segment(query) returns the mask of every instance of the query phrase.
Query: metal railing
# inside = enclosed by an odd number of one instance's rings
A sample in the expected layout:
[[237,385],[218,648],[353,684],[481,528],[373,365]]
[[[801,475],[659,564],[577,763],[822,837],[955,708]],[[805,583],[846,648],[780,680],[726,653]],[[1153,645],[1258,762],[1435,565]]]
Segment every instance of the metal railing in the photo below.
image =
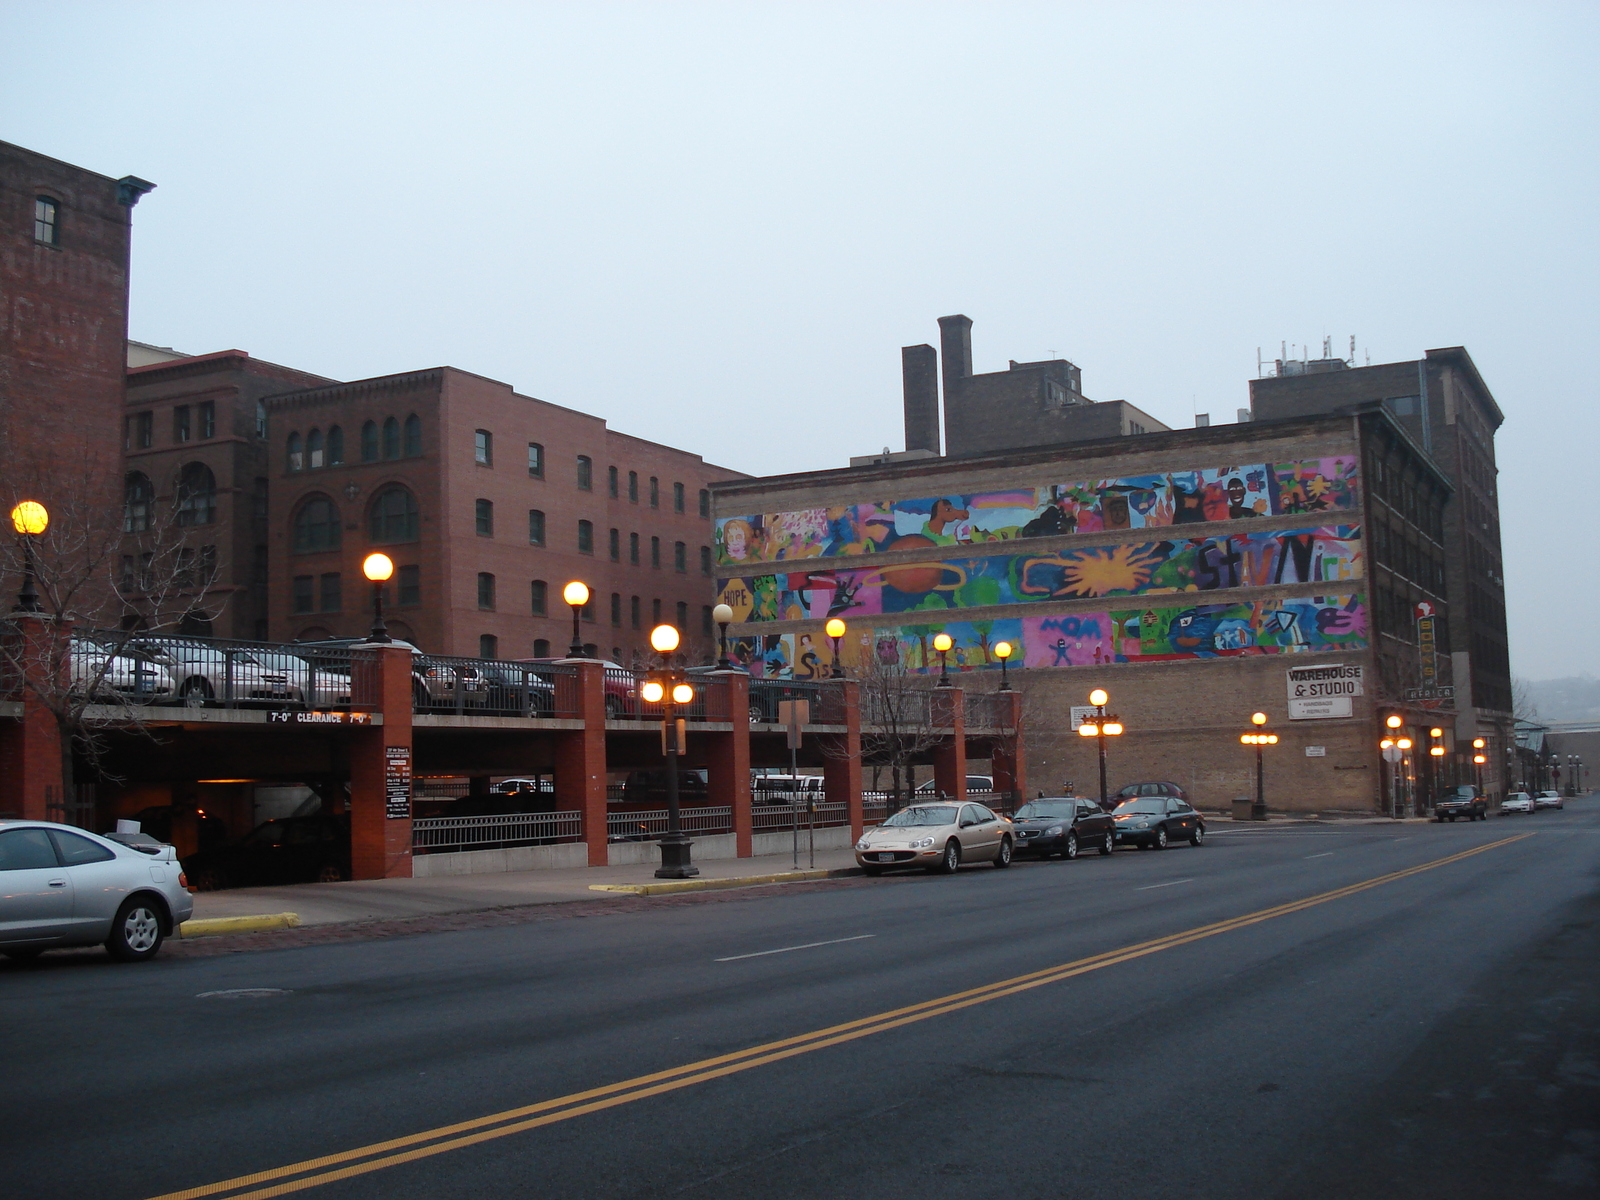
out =
[[412,675],[413,704],[416,713],[492,716],[544,717],[574,717],[580,712],[577,669],[569,664],[536,664],[427,654],[414,656]]
[[[608,839],[612,841],[641,841],[654,840],[667,832],[669,815],[666,809],[607,814]],[[680,824],[685,833],[702,835],[731,832],[732,828],[732,808],[722,807],[680,808]]]
[[780,702],[792,700],[806,700],[810,706],[810,723],[818,723],[819,710],[823,708],[822,700],[823,686],[817,682],[751,679],[749,687],[751,721],[758,723],[779,723]]
[[968,730],[975,730],[1008,732],[1014,729],[1013,710],[1010,693],[984,693],[968,692],[965,697],[965,722]]
[[849,824],[848,804],[843,803],[823,803],[816,804],[814,812],[801,805],[763,806],[752,809],[753,831],[760,832],[788,831],[797,828],[804,829],[810,827],[822,828]]
[[582,812],[531,813],[482,816],[415,818],[412,823],[413,848],[416,853],[501,848],[578,840],[582,838]]

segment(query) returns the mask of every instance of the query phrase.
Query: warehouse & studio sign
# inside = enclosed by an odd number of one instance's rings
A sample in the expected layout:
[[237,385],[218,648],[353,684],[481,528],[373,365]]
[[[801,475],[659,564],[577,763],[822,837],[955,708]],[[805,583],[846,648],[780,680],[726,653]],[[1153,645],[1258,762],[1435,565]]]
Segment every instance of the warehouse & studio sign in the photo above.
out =
[[1364,669],[1361,665],[1327,664],[1289,668],[1286,673],[1289,716],[1294,720],[1350,718],[1353,713],[1352,697],[1364,695],[1363,685]]

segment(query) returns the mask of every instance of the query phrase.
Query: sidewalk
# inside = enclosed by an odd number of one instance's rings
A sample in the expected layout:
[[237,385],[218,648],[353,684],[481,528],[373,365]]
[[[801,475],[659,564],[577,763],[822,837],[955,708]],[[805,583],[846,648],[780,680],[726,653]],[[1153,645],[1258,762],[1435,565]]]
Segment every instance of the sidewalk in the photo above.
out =
[[[295,912],[303,926],[481,911],[509,907],[598,900],[619,894],[591,890],[591,885],[656,883],[653,864],[611,867],[548,869],[513,873],[322,883],[235,889],[195,894],[194,920]],[[792,870],[790,853],[745,859],[717,859],[698,864],[701,879],[722,879],[775,874]],[[816,870],[833,870],[856,867],[851,849],[818,850],[815,857]],[[808,870],[810,861],[802,844],[799,870]]]

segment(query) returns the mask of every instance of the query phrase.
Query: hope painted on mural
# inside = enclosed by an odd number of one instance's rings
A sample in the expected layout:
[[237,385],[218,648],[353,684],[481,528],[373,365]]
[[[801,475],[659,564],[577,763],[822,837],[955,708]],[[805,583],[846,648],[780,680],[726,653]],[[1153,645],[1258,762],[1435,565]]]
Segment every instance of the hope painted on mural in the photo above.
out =
[[[1367,642],[1367,614],[1362,594],[1337,595],[1223,605],[1179,606],[967,622],[894,626],[852,630],[841,643],[841,662],[850,674],[858,673],[868,661],[921,674],[940,671],[940,656],[931,643],[941,631],[953,638],[947,666],[952,672],[999,668],[994,646],[1003,641],[1012,644],[1011,668],[1049,668],[1365,649]],[[736,663],[759,678],[826,679],[831,669],[832,646],[820,632],[741,636],[729,644]]]
[[1073,549],[1035,555],[1006,555],[850,569],[797,572],[722,580],[719,600],[731,606],[738,623],[961,609],[1108,596],[1215,590],[1292,583],[1336,582],[1358,578],[1363,574],[1359,526],[1332,526],[1291,532],[1277,531]]
[[862,504],[720,519],[717,523],[717,555],[722,566],[853,555],[1069,534],[1354,509],[1357,504],[1357,463],[1355,457],[1329,457],[1270,465],[1229,466],[1130,476],[996,492],[914,499],[870,501]]

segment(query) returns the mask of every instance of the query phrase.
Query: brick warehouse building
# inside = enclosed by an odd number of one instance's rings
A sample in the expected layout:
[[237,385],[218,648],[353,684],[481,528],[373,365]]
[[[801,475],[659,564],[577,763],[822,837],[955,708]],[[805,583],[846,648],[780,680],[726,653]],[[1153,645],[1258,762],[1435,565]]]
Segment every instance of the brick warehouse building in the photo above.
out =
[[271,637],[289,641],[364,634],[371,625],[371,591],[359,568],[366,553],[381,548],[398,568],[386,590],[389,630],[436,653],[513,658],[564,654],[571,640],[571,614],[560,598],[566,581],[582,579],[594,592],[583,623],[584,640],[596,653],[627,661],[648,651],[648,629],[664,620],[681,626],[691,652],[708,653],[712,596],[710,483],[744,476],[706,463],[699,456],[610,430],[602,419],[516,393],[509,385],[448,366],[280,394],[265,401],[270,452],[268,563]]
[[[1128,732],[1111,746],[1111,784],[1170,778],[1212,808],[1250,791],[1254,755],[1237,742],[1252,710],[1265,710],[1283,740],[1269,752],[1269,803],[1286,809],[1372,810],[1394,793],[1377,745],[1382,715],[1398,710],[1420,743],[1437,721],[1447,729],[1446,774],[1461,770],[1470,745],[1447,703],[1405,699],[1421,678],[1413,615],[1417,602],[1431,604],[1448,630],[1454,618],[1447,575],[1453,485],[1392,407],[1376,404],[1195,430],[1139,432],[1122,419],[1120,434],[1019,449],[905,456],[835,470],[733,482],[715,487],[720,594],[736,609],[742,651],[757,673],[811,673],[823,669],[828,649],[819,626],[832,614],[850,622],[843,658],[897,663],[914,673],[939,670],[930,640],[940,630],[954,637],[951,670],[993,672],[996,641],[1019,645],[1014,681],[1027,698],[1030,778],[1040,787],[1096,791],[1094,746],[1074,734],[1073,711],[1096,685],[1107,688]],[[1426,800],[1432,759],[1401,766],[1401,798]],[[907,355],[907,432],[927,424],[913,401],[927,365]],[[1013,405],[1048,404],[1043,388],[1022,388]],[[1446,687],[1452,663],[1447,646],[1436,677]],[[995,424],[1026,427],[1026,413],[1011,412]],[[1501,788],[1492,754],[1486,786]]]

